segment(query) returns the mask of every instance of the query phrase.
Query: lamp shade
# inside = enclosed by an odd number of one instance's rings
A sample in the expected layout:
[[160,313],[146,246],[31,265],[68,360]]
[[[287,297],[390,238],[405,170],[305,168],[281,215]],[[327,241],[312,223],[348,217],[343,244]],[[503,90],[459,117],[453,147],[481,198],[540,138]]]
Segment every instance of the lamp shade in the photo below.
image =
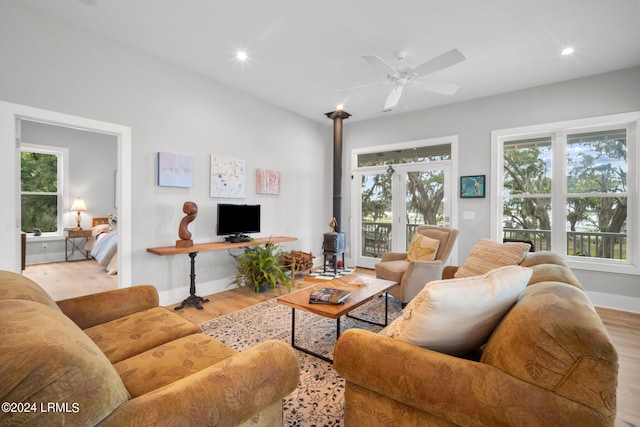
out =
[[84,200],[83,199],[78,197],[77,199],[76,197],[70,209],[70,211],[78,211],[76,212],[83,211],[87,211],[87,208]]

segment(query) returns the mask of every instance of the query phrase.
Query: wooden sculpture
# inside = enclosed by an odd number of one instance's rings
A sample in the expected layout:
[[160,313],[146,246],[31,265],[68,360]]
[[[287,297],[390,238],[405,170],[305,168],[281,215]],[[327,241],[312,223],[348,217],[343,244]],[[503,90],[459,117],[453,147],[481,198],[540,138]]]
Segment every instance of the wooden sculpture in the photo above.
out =
[[186,215],[181,221],[179,227],[178,233],[181,240],[176,240],[176,247],[193,247],[192,233],[188,231],[188,224],[192,222],[196,218],[198,209],[196,203],[190,201],[186,201],[183,206],[183,211]]

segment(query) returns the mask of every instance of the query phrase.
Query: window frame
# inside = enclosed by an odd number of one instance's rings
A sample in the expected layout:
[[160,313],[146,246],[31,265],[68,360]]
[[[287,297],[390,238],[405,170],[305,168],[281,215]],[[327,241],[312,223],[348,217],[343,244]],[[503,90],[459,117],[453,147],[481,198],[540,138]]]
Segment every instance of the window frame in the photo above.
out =
[[[57,163],[57,193],[58,197],[57,204],[57,230],[53,232],[43,232],[40,237],[53,237],[58,238],[63,236],[64,228],[64,219],[66,212],[63,210],[67,200],[67,196],[69,169],[68,161],[69,157],[69,148],[34,144],[22,142],[20,145],[20,152],[32,152],[51,155],[55,155],[58,158]],[[20,183],[20,199],[25,194],[33,194],[30,192],[23,192]],[[28,241],[35,237],[33,233],[26,233]],[[20,212],[20,220],[22,224],[22,215]]]
[[627,260],[615,260],[591,257],[586,258],[566,255],[566,215],[552,215],[551,245],[553,252],[562,256],[570,267],[578,269],[640,275],[640,182],[638,170],[640,166],[640,138],[639,134],[640,122],[640,111],[527,126],[491,131],[492,166],[491,217],[490,234],[493,239],[501,242],[503,225],[502,207],[504,202],[503,188],[503,149],[505,142],[520,139],[528,139],[551,135],[552,141],[552,189],[551,196],[552,212],[565,211],[566,202],[569,195],[567,191],[566,160],[566,147],[567,135],[616,128],[627,128],[627,226],[628,230],[627,241]]

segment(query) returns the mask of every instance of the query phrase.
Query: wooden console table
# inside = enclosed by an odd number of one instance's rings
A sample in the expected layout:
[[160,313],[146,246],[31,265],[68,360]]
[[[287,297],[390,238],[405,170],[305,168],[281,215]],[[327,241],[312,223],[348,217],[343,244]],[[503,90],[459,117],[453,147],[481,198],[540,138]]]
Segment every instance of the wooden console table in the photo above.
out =
[[192,305],[201,310],[202,308],[201,303],[210,301],[207,299],[196,295],[195,274],[195,258],[198,252],[212,251],[248,247],[255,244],[264,245],[271,243],[281,243],[285,242],[296,241],[298,238],[282,236],[273,236],[266,238],[259,238],[246,242],[231,243],[225,242],[212,242],[196,244],[190,247],[184,247],[168,246],[151,248],[147,248],[147,252],[157,255],[162,256],[181,254],[189,254],[191,266],[190,281],[190,295],[174,310],[180,310],[188,305]]

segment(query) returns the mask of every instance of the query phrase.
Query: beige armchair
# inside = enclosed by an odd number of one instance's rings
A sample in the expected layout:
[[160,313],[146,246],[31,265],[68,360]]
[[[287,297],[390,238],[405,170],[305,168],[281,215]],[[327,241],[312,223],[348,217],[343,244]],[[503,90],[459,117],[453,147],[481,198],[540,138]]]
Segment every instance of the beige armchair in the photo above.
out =
[[421,225],[417,227],[416,232],[440,242],[434,261],[407,261],[407,252],[392,252],[384,253],[380,262],[375,265],[376,278],[397,281],[399,285],[389,290],[389,294],[400,300],[404,306],[430,281],[441,279],[444,264],[449,257],[458,234],[458,230],[443,227],[427,225]]

